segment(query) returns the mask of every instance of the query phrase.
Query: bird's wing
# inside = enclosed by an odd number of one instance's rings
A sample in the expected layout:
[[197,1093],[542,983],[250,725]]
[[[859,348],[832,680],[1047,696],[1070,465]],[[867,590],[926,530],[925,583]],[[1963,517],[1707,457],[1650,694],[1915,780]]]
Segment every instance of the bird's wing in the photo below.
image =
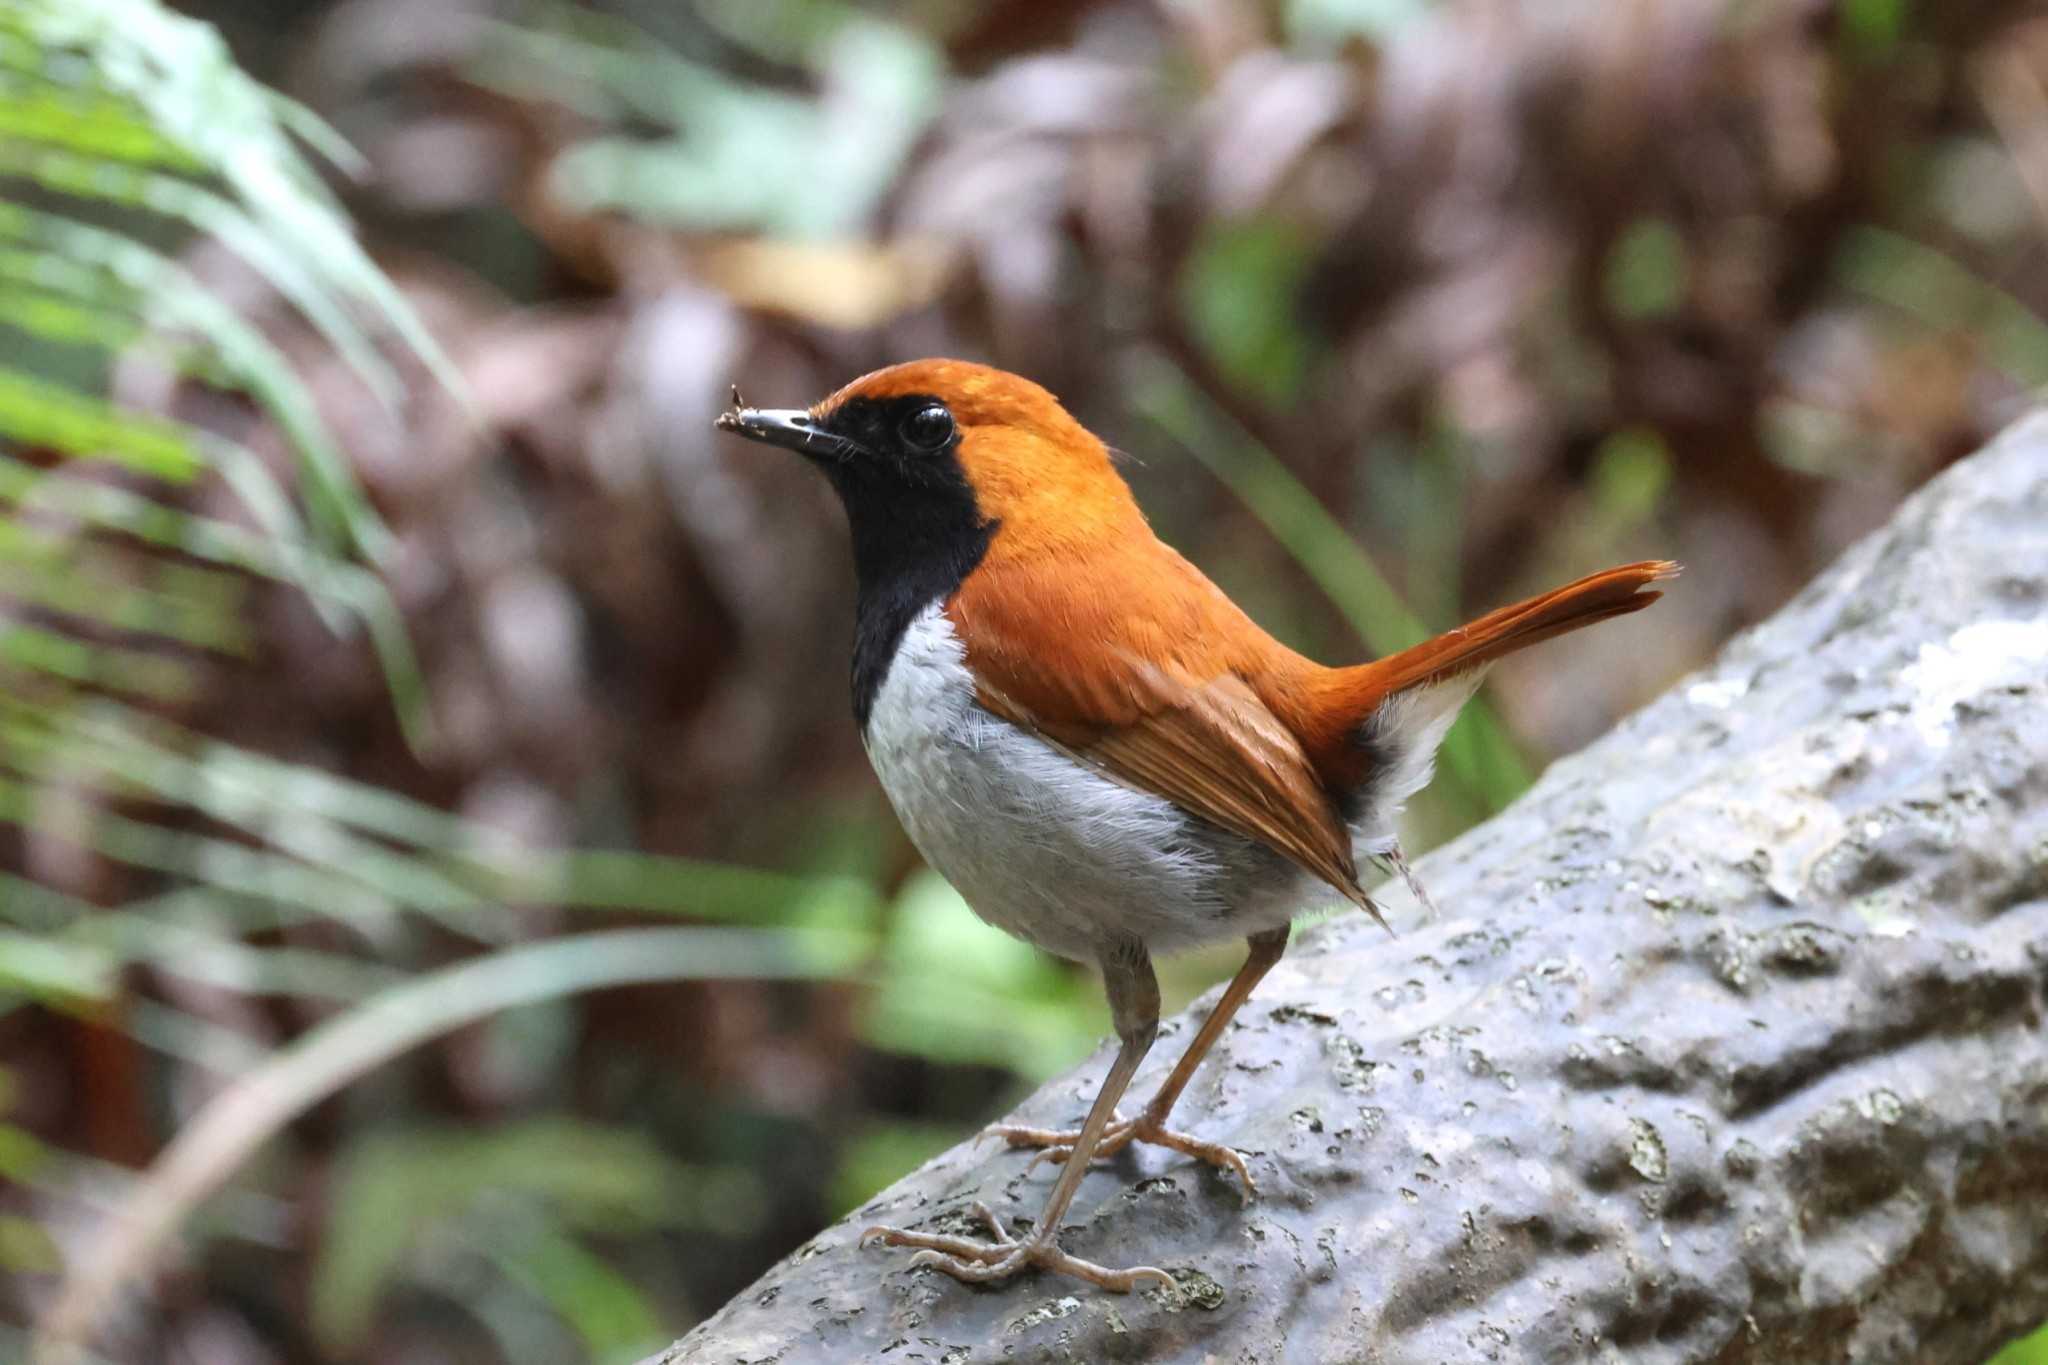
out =
[[1298,739],[1263,700],[1246,675],[1266,664],[1297,661],[1268,638],[1194,568],[1168,550],[1168,558],[1053,565],[993,565],[970,577],[946,608],[963,641],[983,706],[1131,787],[1158,795],[1210,822],[1266,845],[1368,909],[1374,909],[1359,887],[1347,828]]

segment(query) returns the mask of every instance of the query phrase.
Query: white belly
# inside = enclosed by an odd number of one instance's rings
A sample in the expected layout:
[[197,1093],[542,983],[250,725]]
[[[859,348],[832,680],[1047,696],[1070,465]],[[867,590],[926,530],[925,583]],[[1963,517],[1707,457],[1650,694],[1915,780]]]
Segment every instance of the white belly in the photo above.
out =
[[985,709],[976,700],[963,645],[936,604],[912,621],[878,692],[864,735],[871,761],[904,827],[926,860],[952,883],[981,919],[1056,954],[1091,961],[1119,937],[1135,936],[1157,954],[1242,936],[1285,923],[1299,910],[1337,896],[1264,847],[1189,816],[1170,801],[1120,785]]

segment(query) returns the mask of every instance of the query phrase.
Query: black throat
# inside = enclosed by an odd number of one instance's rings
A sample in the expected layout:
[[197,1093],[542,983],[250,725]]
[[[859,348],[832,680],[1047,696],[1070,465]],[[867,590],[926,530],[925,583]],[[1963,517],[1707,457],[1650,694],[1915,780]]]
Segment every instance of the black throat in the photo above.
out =
[[983,517],[957,456],[957,440],[934,452],[901,451],[892,436],[904,413],[934,400],[916,397],[884,401],[855,400],[833,415],[829,428],[858,442],[864,449],[846,459],[820,461],[848,513],[857,580],[856,629],[852,666],[852,700],[855,719],[865,735],[875,701],[910,624],[925,608],[949,599],[984,556],[998,526]]

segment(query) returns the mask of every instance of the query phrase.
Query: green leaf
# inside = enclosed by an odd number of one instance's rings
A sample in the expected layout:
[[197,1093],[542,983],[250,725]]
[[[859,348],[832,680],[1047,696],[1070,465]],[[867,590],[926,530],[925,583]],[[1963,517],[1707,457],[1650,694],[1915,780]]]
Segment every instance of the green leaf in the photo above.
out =
[[845,972],[865,948],[858,936],[718,929],[664,928],[604,931],[512,947],[413,979],[315,1027],[264,1064],[237,1078],[186,1125],[105,1226],[90,1253],[73,1262],[71,1274],[44,1322],[53,1340],[76,1338],[123,1285],[146,1273],[168,1237],[195,1205],[216,1190],[285,1124],[354,1079],[430,1039],[506,1009],[607,986],[726,977],[811,977]]
[[45,1143],[28,1130],[14,1124],[0,1124],[0,1177],[12,1184],[27,1187],[35,1187],[41,1184],[42,1174],[50,1164],[52,1153]]
[[1908,5],[1906,0],[1838,0],[1843,34],[1856,57],[1873,62],[1885,60],[1894,53],[1905,31]]
[[85,459],[104,459],[148,476],[177,483],[189,482],[203,465],[189,430],[176,423],[125,413],[103,400],[55,388],[17,369],[0,365],[0,432],[26,445],[46,447]]
[[39,789],[19,781],[0,777],[0,823],[12,823],[54,837],[69,839],[112,861],[205,886],[225,895],[270,903],[284,919],[326,917],[372,924],[395,914],[396,907],[355,880],[336,877],[286,857],[251,849],[240,843],[167,828],[85,805],[74,796]]
[[115,556],[39,527],[0,521],[0,595],[117,631],[154,635],[203,649],[242,652],[248,637],[239,611],[247,580],[196,567],[152,560],[140,555]]
[[1605,264],[1603,282],[1608,306],[1617,316],[1629,320],[1648,320],[1673,315],[1684,301],[1687,288],[1687,250],[1682,236],[1672,222],[1655,218],[1640,218],[1628,226],[1612,246]]
[[1351,37],[1383,42],[1424,17],[1433,9],[1434,0],[1288,0],[1287,15],[1289,30],[1296,43],[1313,47],[1330,48]]
[[107,912],[82,923],[64,944],[121,963],[149,962],[166,974],[243,996],[282,995],[314,1000],[348,1002],[366,999],[405,980],[403,971],[335,953],[300,947],[253,947],[232,938],[175,924],[162,915],[130,912]]
[[268,1050],[237,1030],[146,998],[131,998],[123,1002],[117,1018],[124,1031],[144,1046],[222,1077],[237,1077],[263,1062]]
[[1031,947],[980,920],[936,873],[922,871],[907,880],[888,919],[890,932],[882,950],[877,989],[867,1000],[861,1020],[863,1035],[874,1045],[938,1060],[1003,1065],[1027,1075],[1046,1075],[1085,1056],[1102,1034],[1101,1004],[1088,984]]
[[562,1320],[572,1326],[592,1360],[636,1360],[669,1339],[652,1304],[622,1273],[562,1232],[548,1219],[525,1219],[515,1230],[517,1235],[483,1238],[478,1247],[512,1280],[546,1303]]
[[16,1215],[0,1215],[0,1269],[11,1275],[46,1276],[61,1272],[64,1259],[47,1229],[32,1219]]
[[396,411],[401,394],[397,376],[343,307],[313,263],[278,239],[265,223],[224,196],[190,181],[144,169],[132,169],[60,151],[11,148],[0,140],[0,175],[20,176],[54,192],[105,201],[181,219],[196,230],[211,235],[236,252],[280,291],[339,353],[386,410]]
[[100,948],[28,934],[0,931],[0,992],[18,992],[40,1002],[69,1009],[111,997],[117,964],[113,956]]
[[[369,335],[372,323],[394,334],[453,389],[455,373],[395,289],[366,257],[334,200],[290,143],[293,131],[350,168],[360,162],[312,112],[241,74],[214,30],[146,0],[12,0],[0,15],[0,173],[37,186],[39,207],[0,201],[1,279],[25,287],[0,289],[0,323],[49,341],[109,350],[142,346],[165,353],[177,370],[248,390],[285,434],[301,464],[297,495],[285,493],[260,459],[230,442],[116,411],[53,359],[48,375],[15,373],[0,406],[0,433],[77,457],[123,460],[160,476],[189,478],[209,467],[230,483],[271,536],[303,546],[308,523],[323,552],[381,557],[390,544],[301,380],[274,345],[143,232],[162,237],[140,215],[153,215],[216,237],[261,272],[387,406],[399,399],[396,375]],[[397,617],[373,577],[348,581],[354,612],[368,627],[410,738],[428,740],[423,692]],[[316,606],[339,627],[337,593],[315,593]],[[35,660],[84,675],[84,667],[42,650]],[[307,554],[288,551],[277,558],[287,572],[306,567]],[[109,218],[102,205],[130,212]]]
[[95,907],[79,899],[0,869],[0,916],[19,927],[36,932],[46,932],[62,928],[78,919],[95,913]]
[[197,692],[197,680],[189,663],[169,655],[82,641],[48,629],[18,624],[0,624],[0,664],[61,680],[162,702],[184,702]]
[[[9,280],[9,288],[0,295],[0,323],[29,335],[62,344],[117,351],[132,347],[147,338],[138,320],[114,311],[83,304],[57,294],[41,292]],[[0,278],[7,278],[4,263],[0,263]]]
[[2023,388],[2048,387],[2048,324],[2024,303],[1944,253],[1898,233],[1861,226],[1848,232],[1833,268],[1848,288],[1889,305],[1932,329],[1953,332],[1981,346],[1989,359]]
[[1606,524],[1622,527],[1636,526],[1652,518],[1673,480],[1672,458],[1668,446],[1654,429],[1633,428],[1614,433],[1602,441],[1595,453],[1590,480],[1592,496],[1598,516]]
[[336,1356],[357,1352],[372,1324],[378,1297],[422,1244],[445,1246],[449,1234],[492,1262],[578,1327],[595,1356],[606,1357],[621,1345],[648,1345],[653,1318],[628,1283],[573,1241],[570,1228],[611,1233],[659,1227],[682,1219],[688,1206],[683,1189],[726,1173],[696,1172],[669,1159],[642,1134],[567,1119],[547,1118],[512,1124],[489,1131],[427,1130],[373,1133],[346,1148],[337,1165],[327,1230],[320,1240],[311,1293],[314,1334]]
[[827,1217],[844,1217],[883,1189],[960,1140],[962,1135],[957,1127],[941,1124],[893,1122],[866,1125],[849,1136],[831,1183]]
[[[872,218],[911,147],[937,114],[944,87],[943,56],[927,36],[848,7],[791,29],[776,26],[783,51],[799,55],[833,97],[829,104],[734,78],[670,51],[630,23],[564,8],[547,10],[547,23],[531,29],[500,25],[467,74],[479,82],[524,97],[554,99],[600,122],[652,123],[667,136],[601,133],[558,156],[550,172],[551,190],[580,212],[619,212],[660,224],[706,229],[752,228],[794,237],[832,238],[855,231]],[[743,20],[727,14],[718,21],[752,33],[774,19],[766,13]],[[807,192],[793,195],[779,188],[802,183]]]
[[[426,739],[424,727],[417,723],[425,703],[424,683],[397,610],[383,581],[359,565],[330,557],[285,533],[269,534],[198,516],[113,486],[83,482],[0,456],[0,501],[63,512],[97,529],[118,532],[185,555],[287,582],[307,592],[316,606],[327,608],[331,619],[357,619],[365,623],[386,679],[415,743]],[[218,467],[235,469],[245,460],[255,468],[245,487],[245,502],[265,502],[275,487],[251,452],[216,441],[211,448]],[[276,507],[258,517],[274,527],[296,528],[296,516],[280,492]]]
[[1308,369],[1310,347],[1298,307],[1311,244],[1306,232],[1277,218],[1214,222],[1205,228],[1185,267],[1177,297],[1190,329],[1225,378],[1269,405],[1282,406],[1298,394]]
[[178,15],[151,0],[12,0],[10,26],[38,48],[39,70],[47,69],[52,52],[72,50],[88,58],[88,68],[109,95],[131,102],[155,132],[190,161],[226,183],[234,199],[256,214],[267,237],[290,246],[339,296],[365,300],[452,393],[462,390],[456,371],[399,293],[361,250],[334,200],[289,143],[286,127],[306,133],[315,146],[331,150],[340,140],[305,108],[283,100],[238,69],[218,32],[208,24]]
[[[292,442],[305,480],[304,494],[317,526],[344,549],[355,548],[374,560],[388,552],[389,533],[372,511],[304,385],[275,346],[172,258],[117,233],[20,206],[0,205],[0,235],[24,242],[72,265],[66,280],[79,287],[110,279],[148,302],[146,320],[153,328],[188,328],[212,347],[227,377],[255,397]],[[256,514],[274,514],[291,503],[261,488],[251,497],[249,485],[270,482],[260,467],[221,465],[221,471]],[[296,526],[274,526],[282,534],[295,534]],[[231,448],[222,443],[209,447],[217,453]]]
[[2048,1365],[2048,1326],[2044,1326],[2031,1334],[2007,1345],[1992,1358],[1987,1365]]
[[[429,912],[460,933],[491,935],[498,920],[481,916],[491,903],[504,900],[608,909],[629,909],[860,933],[869,933],[879,910],[867,885],[849,878],[798,877],[712,863],[597,851],[553,852],[504,848],[492,832],[419,802],[363,784],[196,737],[108,702],[92,709],[53,709],[0,699],[0,755],[25,774],[48,768],[96,778],[129,794],[201,813],[306,861],[289,881],[295,895],[308,895],[308,879],[329,873],[328,888],[358,888],[375,894],[369,903]],[[119,816],[86,817],[85,829],[107,856],[142,859],[164,851],[151,826]],[[192,866],[215,878],[234,870],[291,869],[248,849],[215,845]],[[365,904],[358,897],[317,895],[308,904],[328,910]],[[263,878],[243,875],[220,889],[262,896]]]
[[17,73],[0,81],[0,138],[60,147],[95,158],[184,170],[197,169],[198,163],[153,127],[132,103],[92,91],[79,91],[40,81],[38,72],[22,73],[18,60],[21,54],[9,52],[13,59],[2,62]]

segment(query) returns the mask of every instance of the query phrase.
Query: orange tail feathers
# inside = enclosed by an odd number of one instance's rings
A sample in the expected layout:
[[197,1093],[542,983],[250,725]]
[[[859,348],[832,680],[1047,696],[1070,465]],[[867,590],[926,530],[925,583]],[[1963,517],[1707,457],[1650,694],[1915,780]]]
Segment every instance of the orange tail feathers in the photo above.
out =
[[1660,592],[1644,590],[1651,584],[1677,577],[1682,567],[1673,561],[1644,561],[1605,570],[1535,597],[1493,611],[1465,625],[1383,659],[1338,671],[1345,690],[1358,697],[1361,713],[1389,695],[1482,666],[1541,641],[1607,619],[1641,610],[1662,597]]
[[1543,594],[1490,612],[1467,624],[1388,657],[1326,673],[1318,711],[1325,724],[1335,721],[1347,735],[1390,696],[1479,668],[1526,647],[1600,621],[1642,610],[1663,595],[1649,586],[1678,576],[1681,565],[1660,559],[1619,566],[1586,577]]

